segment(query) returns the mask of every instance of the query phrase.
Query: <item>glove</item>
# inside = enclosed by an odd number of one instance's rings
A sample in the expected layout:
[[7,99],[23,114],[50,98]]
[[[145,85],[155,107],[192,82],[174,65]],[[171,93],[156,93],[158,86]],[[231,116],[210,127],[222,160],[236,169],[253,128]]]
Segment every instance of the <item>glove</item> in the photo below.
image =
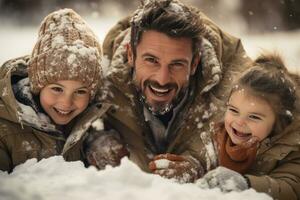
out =
[[175,179],[177,182],[182,183],[186,183],[193,182],[200,177],[201,177],[204,172],[204,171],[201,165],[196,159],[191,156],[183,156],[172,154],[166,153],[168,154],[162,154],[155,156],[153,160],[149,164],[149,168],[153,173],[169,179]]
[[240,174],[234,171],[224,167],[219,167],[215,169],[210,171],[200,179],[195,184],[201,188],[205,189],[218,187],[221,191],[225,192],[236,191],[241,191],[245,190],[249,188],[249,185],[247,179]]
[[91,133],[87,140],[86,145],[86,157],[88,164],[92,165],[96,167],[101,170],[105,169],[106,165],[110,165],[114,167],[119,165],[122,158],[129,155],[129,153],[124,144],[122,143],[120,138],[118,134],[115,130],[111,130],[107,131],[102,130],[100,131],[95,131]]

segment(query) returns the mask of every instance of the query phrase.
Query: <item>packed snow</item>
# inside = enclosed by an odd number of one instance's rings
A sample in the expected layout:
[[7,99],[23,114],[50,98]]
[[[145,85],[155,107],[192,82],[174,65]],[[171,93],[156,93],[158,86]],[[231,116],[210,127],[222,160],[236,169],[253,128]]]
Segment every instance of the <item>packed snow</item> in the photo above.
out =
[[10,174],[0,171],[0,194],[1,200],[52,200],[56,199],[71,200],[116,200],[120,199],[141,200],[151,200],[155,199],[164,200],[169,200],[173,199],[180,200],[204,200],[208,199],[221,200],[271,200],[271,198],[265,194],[256,192],[252,189],[241,192],[222,193],[219,189],[204,190],[199,188],[194,184],[181,184],[173,182],[172,180],[164,179],[157,175],[151,175],[141,171],[138,167],[126,158],[123,159],[120,167],[112,168],[108,166],[105,170],[99,171],[93,167],[85,168],[83,164],[79,161],[75,162],[65,162],[61,156],[55,156],[38,162],[34,159],[29,160],[25,163],[16,167],[14,171]]

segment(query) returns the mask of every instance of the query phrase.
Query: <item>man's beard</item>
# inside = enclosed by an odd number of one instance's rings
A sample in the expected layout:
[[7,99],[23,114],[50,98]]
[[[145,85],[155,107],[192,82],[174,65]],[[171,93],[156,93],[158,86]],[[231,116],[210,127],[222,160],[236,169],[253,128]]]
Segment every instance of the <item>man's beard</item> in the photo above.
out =
[[[163,115],[169,112],[176,106],[177,106],[184,96],[186,89],[186,87],[182,88],[178,90],[179,86],[175,83],[169,83],[165,85],[161,86],[158,82],[151,80],[146,80],[143,84],[143,91],[138,85],[135,78],[134,82],[135,81],[136,88],[138,92],[140,102],[154,115]],[[176,94],[170,102],[162,102],[156,101],[151,105],[147,100],[145,93],[146,88],[149,88],[149,84],[157,88],[163,89],[174,90],[176,91]]]

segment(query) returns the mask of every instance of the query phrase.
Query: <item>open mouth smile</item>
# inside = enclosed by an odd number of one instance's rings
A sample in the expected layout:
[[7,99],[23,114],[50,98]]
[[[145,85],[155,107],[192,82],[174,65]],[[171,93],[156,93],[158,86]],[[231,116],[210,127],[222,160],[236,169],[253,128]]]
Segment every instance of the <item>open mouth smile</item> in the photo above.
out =
[[162,96],[166,96],[166,95],[170,94],[170,92],[174,89],[172,88],[159,88],[152,85],[150,85],[148,86],[151,92],[157,96],[162,97]]
[[233,134],[239,138],[243,139],[247,139],[247,138],[251,137],[252,134],[251,133],[247,133],[236,130],[238,129],[232,128],[233,132]]
[[66,116],[71,114],[73,111],[74,110],[67,111],[55,108],[53,108],[56,112],[57,113],[60,115]]

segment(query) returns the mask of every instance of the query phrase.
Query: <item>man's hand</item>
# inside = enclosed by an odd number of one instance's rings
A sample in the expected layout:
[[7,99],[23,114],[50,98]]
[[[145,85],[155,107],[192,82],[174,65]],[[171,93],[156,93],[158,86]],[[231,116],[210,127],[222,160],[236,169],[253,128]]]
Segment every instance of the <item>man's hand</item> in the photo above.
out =
[[90,165],[96,166],[100,170],[104,169],[106,165],[110,165],[114,167],[119,165],[121,160],[124,156],[128,156],[129,154],[125,146],[121,141],[117,132],[113,130],[108,131],[104,131],[102,130],[96,134],[93,131],[93,135],[92,138],[89,138],[89,142],[87,143],[86,154],[87,160]]
[[149,164],[149,169],[154,173],[166,178],[170,179],[174,179],[180,183],[186,183],[193,182],[200,177],[203,173],[203,169],[201,165],[196,159],[191,156],[183,156],[172,154],[162,154],[155,156],[153,160]]
[[234,171],[224,167],[219,167],[215,169],[210,171],[202,178],[197,181],[196,184],[200,187],[204,189],[211,188],[219,188],[224,192],[237,191],[241,191],[245,190],[249,188],[249,186],[245,177],[244,177],[240,174]]

